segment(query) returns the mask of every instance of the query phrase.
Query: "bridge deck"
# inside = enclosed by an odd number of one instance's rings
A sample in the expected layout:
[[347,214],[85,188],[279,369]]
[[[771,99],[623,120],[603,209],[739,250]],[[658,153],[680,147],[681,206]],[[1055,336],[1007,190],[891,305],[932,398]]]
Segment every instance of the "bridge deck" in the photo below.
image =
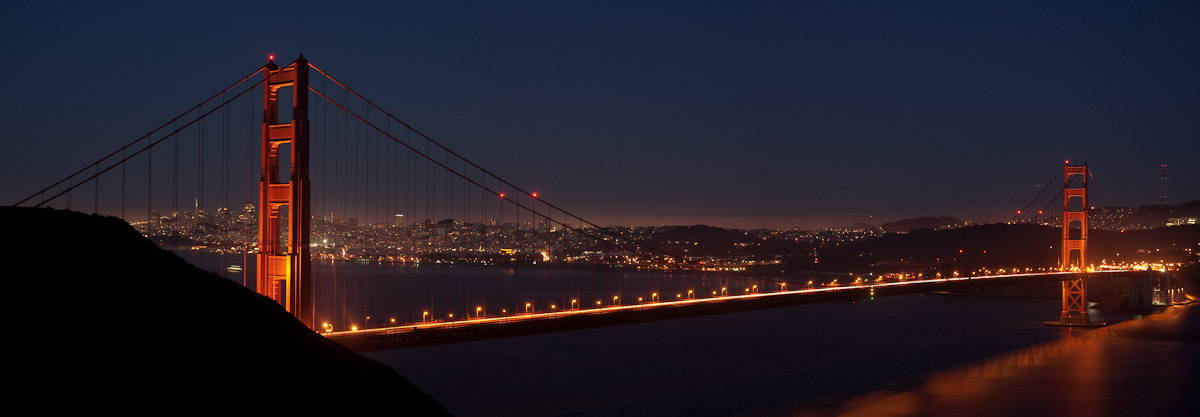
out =
[[[848,301],[881,296],[967,289],[983,286],[1067,280],[1076,278],[1081,273],[1067,272],[1019,274],[906,281],[816,288],[702,298],[589,308],[527,313],[444,322],[413,323],[402,326],[324,333],[326,337],[359,352],[387,350],[486,339],[654,321],[795,305],[839,301]],[[1148,274],[1144,271],[1115,270],[1085,273],[1086,278],[1111,278]]]

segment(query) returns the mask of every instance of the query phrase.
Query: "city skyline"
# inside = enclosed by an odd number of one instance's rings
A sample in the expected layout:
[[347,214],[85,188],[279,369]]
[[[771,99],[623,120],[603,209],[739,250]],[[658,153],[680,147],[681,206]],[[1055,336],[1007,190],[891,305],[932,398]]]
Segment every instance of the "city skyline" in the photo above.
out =
[[[279,15],[282,22],[303,22],[317,11],[328,11],[328,21],[296,28],[258,25],[266,9],[186,6],[6,5],[5,41],[11,62],[2,70],[13,85],[1,112],[11,150],[2,157],[3,197],[14,202],[147,131],[274,53],[284,62],[303,52],[417,128],[517,184],[542,192],[548,199],[602,225],[708,224],[725,227],[828,227],[943,214],[975,221],[1002,221],[1023,205],[1065,160],[1089,163],[1109,204],[1127,207],[1158,202],[1160,164],[1169,164],[1168,195],[1172,205],[1200,198],[1200,168],[1190,164],[1200,129],[1192,116],[1200,109],[1200,59],[1189,52],[1200,36],[1190,23],[1199,13],[1195,4],[1129,5],[1106,3],[1084,9],[1030,4],[982,5],[748,5],[691,4],[687,7],[571,4],[418,6],[371,15],[356,8],[332,10],[313,2]],[[225,31],[195,23],[217,15],[233,15]]]

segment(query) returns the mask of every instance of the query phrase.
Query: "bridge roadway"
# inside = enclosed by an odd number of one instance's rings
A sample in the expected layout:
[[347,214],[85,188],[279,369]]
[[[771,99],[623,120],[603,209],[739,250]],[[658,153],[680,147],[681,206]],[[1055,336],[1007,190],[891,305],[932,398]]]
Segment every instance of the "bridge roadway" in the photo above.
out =
[[646,302],[635,304],[536,312],[448,321],[413,323],[400,326],[322,333],[326,337],[359,352],[366,352],[570,330],[690,317],[776,307],[836,301],[850,301],[882,296],[968,289],[983,286],[1071,280],[1082,274],[1088,279],[1145,276],[1149,272],[1129,270],[1108,270],[1092,272],[1058,272],[948,278],[835,286],[665,301]]

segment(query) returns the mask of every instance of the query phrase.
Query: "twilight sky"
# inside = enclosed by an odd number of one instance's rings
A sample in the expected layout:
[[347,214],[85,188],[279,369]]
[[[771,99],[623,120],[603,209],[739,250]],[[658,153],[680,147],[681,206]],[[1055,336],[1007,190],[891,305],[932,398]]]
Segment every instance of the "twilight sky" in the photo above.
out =
[[1115,206],[1157,203],[1160,164],[1170,164],[1170,203],[1200,199],[1200,3],[1192,1],[1138,2],[858,2],[348,2],[45,2],[5,2],[0,8],[3,89],[0,95],[0,203],[9,205],[138,136],[256,68],[272,53],[287,63],[300,53],[419,129],[502,176],[540,192],[555,203],[601,224],[710,224],[733,227],[815,227],[946,214],[975,221],[1003,220],[1027,202],[1064,161],[1088,162],[1107,201]]

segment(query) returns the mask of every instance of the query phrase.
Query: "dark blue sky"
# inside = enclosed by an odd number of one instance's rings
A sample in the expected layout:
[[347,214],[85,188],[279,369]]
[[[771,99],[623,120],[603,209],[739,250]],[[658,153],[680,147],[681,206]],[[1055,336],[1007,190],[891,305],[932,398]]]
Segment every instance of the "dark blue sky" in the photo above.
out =
[[1065,159],[1090,163],[1106,201],[1117,206],[1157,202],[1160,164],[1169,164],[1172,203],[1200,197],[1200,5],[1196,2],[828,2],[760,2],[594,3],[554,1],[529,3],[293,3],[299,6],[274,12],[283,2],[144,4],[5,2],[0,11],[4,87],[0,102],[0,198],[8,205],[143,133],[262,64],[270,52],[290,62],[299,52],[398,116],[488,168],[602,224],[714,224],[726,226],[819,226],[947,214],[977,221],[1004,220],[1028,200]]

